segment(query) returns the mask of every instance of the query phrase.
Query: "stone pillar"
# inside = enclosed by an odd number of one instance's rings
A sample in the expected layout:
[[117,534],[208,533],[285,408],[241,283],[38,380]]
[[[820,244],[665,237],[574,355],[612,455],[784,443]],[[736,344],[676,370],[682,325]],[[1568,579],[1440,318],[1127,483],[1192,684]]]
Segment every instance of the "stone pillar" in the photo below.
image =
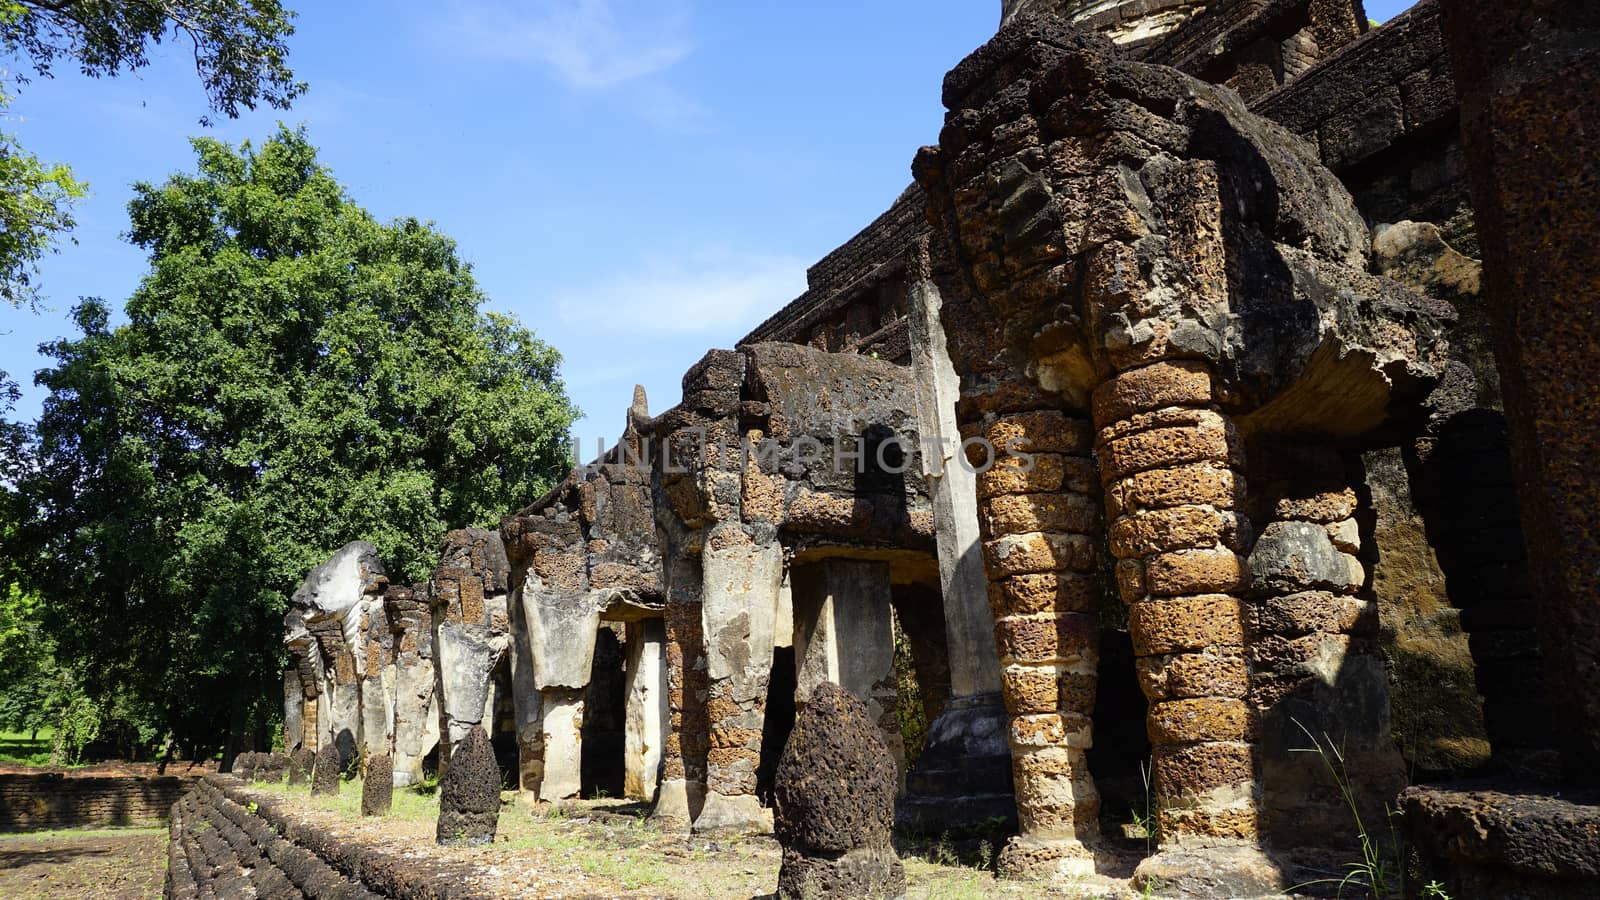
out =
[[950,665],[951,696],[959,698],[1000,692],[1000,668],[992,637],[993,625],[986,602],[986,586],[980,545],[975,473],[958,458],[963,438],[956,423],[955,405],[960,393],[960,384],[949,357],[940,312],[942,302],[936,285],[926,279],[914,282],[910,290],[910,330],[914,378],[918,386],[917,397],[919,434],[925,449],[922,460],[933,504]]
[[394,637],[383,598],[379,596],[368,596],[359,607],[361,634],[359,646],[360,675],[361,743],[366,759],[389,756],[394,746],[396,709],[395,704],[396,673],[393,658]]
[[431,616],[425,596],[419,598],[417,589],[391,585],[384,597],[389,627],[394,631],[392,665],[394,672],[393,761],[395,785],[402,786],[418,783],[423,779],[422,761],[437,746],[439,735],[439,715],[431,634]]
[[1141,685],[1151,704],[1148,719],[1161,840],[1159,853],[1141,863],[1135,882],[1175,884],[1197,872],[1216,871],[1217,879],[1194,896],[1252,896],[1276,891],[1279,873],[1259,848],[1259,812],[1245,636],[1248,522],[1240,506],[1244,491],[1243,454],[1231,420],[1215,408],[1210,367],[1203,362],[1160,362],[1120,372],[1095,390],[1093,402],[1110,540],[1120,594],[1126,603]]
[[428,596],[432,614],[432,641],[440,719],[441,760],[447,762],[454,745],[464,739],[474,726],[483,725],[487,733],[494,725],[484,719],[489,706],[492,674],[510,643],[506,598],[509,568],[500,534],[480,529],[461,529],[446,534],[441,562],[430,578]]
[[360,682],[356,667],[356,658],[346,637],[344,621],[333,615],[307,621],[306,626],[315,637],[323,658],[323,681],[319,695],[319,716],[308,717],[318,728],[318,748],[332,744],[338,749],[342,765],[347,765],[354,757],[359,744],[361,728]]
[[[934,832],[961,825],[978,825],[997,816],[1014,816],[1006,713],[1000,695],[1000,668],[994,644],[980,542],[975,475],[959,456],[962,440],[954,411],[961,386],[950,359],[940,314],[942,299],[936,285],[924,274],[911,284],[909,298],[909,329],[923,467],[934,511],[951,697],[938,716],[930,720],[928,736],[916,769],[907,779],[908,796],[897,812],[903,827]],[[926,248],[919,248],[918,268],[926,268]]]
[[292,666],[284,671],[284,747],[290,751],[305,743],[305,717],[306,699],[297,668]]
[[647,802],[655,800],[661,770],[664,727],[669,717],[664,648],[666,638],[664,621],[658,619],[645,619],[627,624],[626,692],[625,796]]
[[1087,421],[1052,409],[991,415],[982,424],[981,435],[997,454],[975,447],[972,462],[982,470],[977,485],[988,589],[1007,708],[1020,835],[1003,850],[1001,865],[1014,874],[1079,874],[1093,872],[1092,846],[1098,839],[1099,798],[1084,755],[1092,743],[1092,715],[1097,684],[1098,626],[1092,611],[1098,596],[1098,530],[1095,466],[1089,455],[1092,431]]
[[1248,657],[1250,668],[1250,704],[1259,733],[1257,778],[1263,795],[1273,800],[1262,809],[1261,828],[1267,844],[1282,856],[1305,848],[1315,855],[1337,847],[1354,854],[1360,851],[1349,825],[1351,810],[1323,764],[1299,751],[1332,745],[1343,757],[1363,822],[1380,822],[1408,780],[1390,723],[1388,667],[1377,644],[1377,604],[1362,595],[1368,576],[1361,560],[1357,493],[1349,484],[1342,456],[1330,446],[1289,444],[1259,438],[1250,447],[1250,518],[1259,532],[1249,553]]
[[1440,0],[1442,18],[1460,100],[1462,134],[1484,264],[1485,285],[1535,592],[1538,621],[1566,776],[1577,783],[1600,784],[1600,612],[1600,484],[1594,465],[1600,445],[1600,384],[1595,365],[1600,348],[1600,146],[1600,16],[1590,0],[1547,0],[1518,4],[1479,0]]
[[515,724],[518,747],[518,779],[521,801],[525,804],[539,803],[544,774],[544,757],[543,696],[537,686],[534,663],[534,646],[528,630],[527,593],[529,580],[526,576],[508,599],[508,609],[511,641],[509,650]]
[[775,638],[774,625],[783,575],[782,546],[776,543],[755,544],[737,524],[712,530],[702,557],[702,628],[705,639],[708,686],[707,717],[709,728],[705,804],[694,820],[695,832],[728,831],[763,832],[771,829],[771,813],[762,807],[756,793],[765,700]]
[[539,800],[550,802],[580,797],[581,793],[582,728],[585,690],[554,688],[541,691],[542,716],[540,722],[543,751],[542,778],[539,791]]
[[533,667],[532,683],[540,695],[537,715],[531,706],[524,707],[527,730],[521,739],[529,751],[542,750],[540,763],[524,762],[521,767],[532,775],[536,767],[540,780],[537,790],[538,801],[554,801],[577,797],[581,792],[581,753],[583,700],[592,672],[596,632],[600,622],[600,598],[590,593],[572,595],[548,591],[539,577],[530,572],[523,587],[521,605]]
[[665,657],[668,701],[668,730],[663,744],[661,778],[651,819],[660,826],[687,831],[704,804],[707,750],[705,645],[701,619],[700,594],[702,587],[699,558],[679,558],[664,560],[666,597],[664,622],[666,634]]
[[797,706],[803,709],[818,684],[837,683],[865,703],[871,720],[877,723],[903,781],[905,769],[905,754],[897,716],[897,689],[894,667],[894,644],[889,566],[886,562],[833,558],[795,568],[791,580],[795,619],[794,636],[797,669]]

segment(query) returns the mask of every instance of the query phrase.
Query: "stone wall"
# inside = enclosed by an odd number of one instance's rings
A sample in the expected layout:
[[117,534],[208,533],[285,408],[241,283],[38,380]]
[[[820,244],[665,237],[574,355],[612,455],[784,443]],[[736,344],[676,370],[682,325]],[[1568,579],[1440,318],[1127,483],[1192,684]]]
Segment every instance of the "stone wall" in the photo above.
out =
[[400,848],[387,849],[341,838],[297,818],[271,796],[246,790],[238,780],[226,775],[205,776],[172,807],[165,896],[170,900],[189,900],[202,897],[291,896],[369,900],[380,898],[472,898],[493,896],[476,891],[463,876],[466,868],[423,863]]
[[1509,440],[1477,255],[1478,242],[1460,143],[1458,104],[1436,0],[1424,1],[1351,43],[1286,86],[1252,101],[1252,110],[1275,120],[1308,141],[1350,192],[1374,236],[1374,270],[1454,306],[1458,316],[1447,332],[1451,361],[1437,389],[1381,446],[1360,448],[1360,466],[1374,514],[1372,542],[1365,551],[1380,615],[1384,648],[1393,670],[1394,731],[1417,778],[1459,774],[1485,765],[1491,746],[1496,764],[1514,771],[1546,770],[1550,764],[1551,728],[1533,622],[1527,563],[1509,456]]
[[892,206],[863,230],[807,270],[808,290],[770,317],[740,341],[740,346],[761,342],[781,341],[804,344],[831,352],[855,352],[902,364],[909,361],[910,350],[906,319],[904,264],[906,249],[927,230],[924,197],[915,184],[905,190]]
[[1314,145],[1323,163],[1341,177],[1369,224],[1415,220],[1437,223],[1447,243],[1468,256],[1477,256],[1477,245],[1459,140],[1457,103],[1435,0],[1423,0],[1413,8],[1366,34],[1281,88],[1252,100],[1252,110],[1275,120]]
[[1223,5],[1216,0],[1002,0],[1002,25],[1024,14],[1050,13],[1063,16],[1080,27],[1102,33],[1118,44],[1130,48],[1147,45],[1176,30],[1211,7]]
[[165,820],[172,805],[195,782],[193,777],[169,776],[145,777],[104,776],[77,776],[70,773],[42,773],[38,774],[0,774],[0,832],[71,828],[90,828],[153,824]]
[[1233,88],[1249,100],[1296,80],[1317,62],[1333,54],[1367,30],[1368,25],[1361,0],[1215,0],[1200,14],[1159,41],[1134,50],[1145,61],[1169,65],[1202,79]]

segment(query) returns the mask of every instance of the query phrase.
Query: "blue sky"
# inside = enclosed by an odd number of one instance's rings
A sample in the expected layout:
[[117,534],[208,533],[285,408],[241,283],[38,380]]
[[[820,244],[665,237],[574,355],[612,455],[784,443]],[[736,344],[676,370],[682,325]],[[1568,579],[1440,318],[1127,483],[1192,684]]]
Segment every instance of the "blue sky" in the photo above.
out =
[[[804,268],[878,215],[910,181],[909,166],[917,146],[936,140],[942,116],[938,90],[944,73],[992,33],[999,19],[999,0],[812,0],[802,3],[761,0],[451,0],[368,2],[286,1],[299,12],[290,63],[312,89],[290,111],[262,110],[208,129],[222,140],[263,139],[278,120],[303,125],[351,196],[383,219],[407,214],[431,220],[458,242],[494,309],[512,313],[564,353],[563,375],[585,418],[574,426],[588,456],[597,438],[617,435],[635,383],[644,383],[656,413],[677,402],[681,373],[711,347],[727,347],[804,288]],[[185,44],[165,44],[138,76],[94,82],[67,71],[23,87],[4,127],[42,159],[69,162],[93,193],[78,209],[76,239],[42,264],[50,309],[38,314],[0,307],[0,366],[23,384],[17,419],[34,418],[43,394],[31,385],[39,343],[71,333],[67,312],[79,296],[101,296],[119,308],[147,269],[144,253],[122,241],[131,183],[193,168],[187,140],[208,110]],[[1408,0],[1367,0],[1369,16],[1381,21],[1410,5]]]

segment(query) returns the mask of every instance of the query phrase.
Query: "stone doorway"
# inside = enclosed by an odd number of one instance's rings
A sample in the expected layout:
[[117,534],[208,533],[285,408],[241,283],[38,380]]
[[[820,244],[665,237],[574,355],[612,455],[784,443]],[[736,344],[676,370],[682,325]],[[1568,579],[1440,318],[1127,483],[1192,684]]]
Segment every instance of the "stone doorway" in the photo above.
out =
[[623,796],[625,783],[626,683],[624,668],[625,653],[616,631],[609,627],[601,627],[596,634],[591,676],[584,698],[580,764],[581,796],[588,799]]

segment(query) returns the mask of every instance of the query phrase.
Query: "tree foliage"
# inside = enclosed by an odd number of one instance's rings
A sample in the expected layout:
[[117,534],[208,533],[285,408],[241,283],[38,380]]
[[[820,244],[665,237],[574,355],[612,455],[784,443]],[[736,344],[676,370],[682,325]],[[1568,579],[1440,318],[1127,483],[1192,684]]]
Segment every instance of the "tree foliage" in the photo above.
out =
[[[73,229],[72,205],[86,194],[86,186],[77,180],[66,165],[45,163],[21,148],[13,134],[0,129],[0,305],[37,307],[39,300],[37,277],[39,261],[52,247],[57,236]],[[4,116],[9,97],[0,90],[0,117]]]
[[[110,77],[147,67],[151,47],[182,33],[192,45],[195,70],[207,94],[210,110],[234,117],[262,102],[283,110],[306,89],[287,65],[287,38],[293,34],[292,15],[276,0],[0,0],[0,56],[22,60],[35,75],[49,77],[58,63],[68,59],[87,77]],[[43,162],[21,147],[15,135],[0,130],[0,304],[38,307],[38,263],[74,225],[72,206],[87,190],[65,164]],[[12,97],[0,84],[0,118],[5,115]],[[27,73],[11,73],[16,82],[27,83]]]
[[35,74],[50,77],[58,60],[69,59],[88,77],[107,77],[147,67],[150,49],[172,35],[182,34],[191,43],[195,68],[213,110],[236,118],[241,108],[254,109],[260,101],[282,110],[306,89],[288,66],[287,38],[293,34],[292,15],[276,0],[0,0],[0,53],[28,60]]
[[422,579],[447,527],[494,524],[501,514],[538,496],[565,469],[565,433],[575,414],[558,375],[559,354],[509,317],[479,312],[483,297],[451,240],[415,218],[381,224],[350,199],[317,158],[304,133],[281,130],[259,148],[196,138],[197,170],[157,185],[141,183],[131,204],[131,240],[150,252],[150,271],[126,305],[128,324],[112,329],[106,304],[87,300],[73,311],[82,336],[43,347],[55,364],[37,378],[50,392],[36,427],[37,465],[20,482],[30,517],[22,533],[59,649],[97,698],[123,688],[185,738],[223,734],[232,710],[260,720],[276,712],[282,659],[281,620],[288,596],[309,568],[351,539],[371,539],[401,579]]

